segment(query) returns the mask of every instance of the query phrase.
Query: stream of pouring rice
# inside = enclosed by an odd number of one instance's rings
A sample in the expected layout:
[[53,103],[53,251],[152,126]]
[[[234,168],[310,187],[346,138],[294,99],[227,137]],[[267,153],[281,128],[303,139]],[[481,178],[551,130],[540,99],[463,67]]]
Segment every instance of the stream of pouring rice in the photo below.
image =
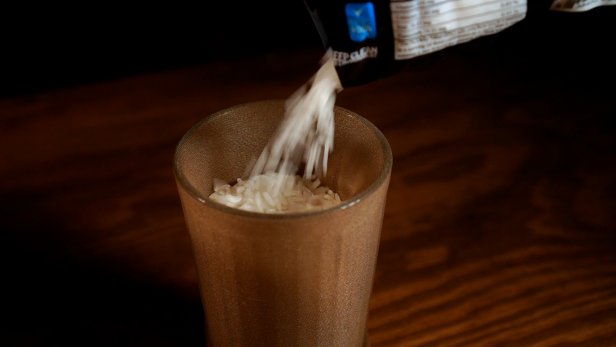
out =
[[[250,211],[266,213],[279,213],[298,212],[331,207],[341,203],[340,196],[327,187],[321,186],[319,178],[326,176],[329,154],[333,151],[334,131],[334,108],[336,96],[342,87],[329,52],[323,59],[320,68],[310,81],[288,98],[285,105],[285,115],[278,129],[255,163],[247,180],[238,179],[233,186],[216,179],[214,183],[214,190],[210,198],[225,205]],[[298,175],[299,167],[304,164],[303,178]]]

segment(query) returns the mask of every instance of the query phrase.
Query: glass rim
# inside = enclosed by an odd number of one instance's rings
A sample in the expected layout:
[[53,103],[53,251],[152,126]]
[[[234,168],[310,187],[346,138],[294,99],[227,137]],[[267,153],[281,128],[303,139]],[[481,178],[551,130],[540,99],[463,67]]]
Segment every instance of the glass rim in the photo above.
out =
[[364,117],[343,107],[338,106],[334,106],[335,110],[341,111],[342,115],[355,118],[364,124],[375,134],[384,155],[384,165],[378,176],[368,187],[337,205],[323,209],[313,210],[298,212],[264,213],[245,210],[228,206],[212,200],[193,185],[186,177],[179,167],[179,160],[181,148],[204,123],[210,122],[217,118],[229,113],[240,108],[259,104],[279,102],[284,104],[285,100],[279,99],[269,99],[243,103],[228,107],[205,117],[192,126],[182,137],[176,145],[173,160],[173,169],[174,175],[177,181],[191,197],[199,202],[224,213],[259,219],[290,219],[301,218],[324,214],[349,208],[357,204],[379,188],[391,174],[393,162],[393,156],[390,145],[383,133],[374,124]]

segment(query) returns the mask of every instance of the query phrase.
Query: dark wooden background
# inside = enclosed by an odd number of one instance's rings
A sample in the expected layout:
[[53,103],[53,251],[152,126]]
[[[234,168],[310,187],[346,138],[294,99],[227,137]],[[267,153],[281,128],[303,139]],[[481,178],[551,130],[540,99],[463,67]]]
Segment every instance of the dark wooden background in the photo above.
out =
[[[384,132],[394,151],[394,166],[383,228],[368,327],[373,346],[616,346],[616,215],[615,56],[611,51],[614,29],[614,10],[608,7],[583,14],[557,14],[539,10],[508,31],[437,53],[396,75],[361,86],[344,89],[336,103],[364,115]],[[165,16],[132,15],[89,18],[84,10],[78,18],[89,38],[79,47],[71,15],[53,16],[38,8],[39,26],[23,12],[14,13],[9,32],[3,30],[2,95],[0,102],[0,225],[2,252],[0,346],[198,346],[204,343],[203,317],[189,242],[171,170],[171,160],[176,142],[199,118],[238,103],[270,98],[286,98],[313,74],[323,50],[303,8],[289,5],[286,16],[269,15],[263,42],[244,35],[261,12],[255,5],[232,18],[245,20],[233,28],[195,35],[201,17],[228,18],[229,12],[199,12],[176,7]],[[190,18],[164,36],[164,18]],[[107,6],[97,14],[119,13],[121,8]],[[297,33],[298,42],[288,42],[288,33]],[[62,22],[66,30],[50,24]]]

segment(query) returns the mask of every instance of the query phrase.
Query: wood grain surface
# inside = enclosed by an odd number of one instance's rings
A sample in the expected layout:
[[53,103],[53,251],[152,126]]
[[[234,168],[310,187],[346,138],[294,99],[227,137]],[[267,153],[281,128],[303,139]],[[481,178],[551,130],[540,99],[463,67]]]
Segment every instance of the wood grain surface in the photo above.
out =
[[[511,55],[514,49],[487,41],[442,54],[387,78],[340,92],[337,105],[356,111],[376,124],[389,140],[395,157],[367,329],[374,346],[616,346],[616,184],[614,70],[604,60],[582,67],[557,59],[561,55]],[[231,60],[12,97],[0,100],[0,174],[2,254],[2,346],[199,346],[204,344],[204,327],[192,254],[171,169],[174,147],[184,133],[202,117],[235,104],[264,99],[288,97],[315,72],[321,51],[296,51]]]

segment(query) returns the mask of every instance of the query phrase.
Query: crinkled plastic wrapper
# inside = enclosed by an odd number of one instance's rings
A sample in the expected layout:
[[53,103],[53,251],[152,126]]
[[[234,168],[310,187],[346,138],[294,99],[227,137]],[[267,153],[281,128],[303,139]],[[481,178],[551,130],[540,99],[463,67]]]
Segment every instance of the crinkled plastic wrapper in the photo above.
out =
[[556,11],[575,12],[579,12],[588,11],[597,7],[603,6],[616,5],[616,0],[554,0],[552,4],[551,9]]
[[405,67],[412,60],[479,37],[496,33],[516,23],[525,17],[527,8],[526,0],[501,0],[488,2],[480,0],[429,0],[393,1],[304,0],[325,47],[331,48],[337,72],[344,87],[362,84],[393,74]]

